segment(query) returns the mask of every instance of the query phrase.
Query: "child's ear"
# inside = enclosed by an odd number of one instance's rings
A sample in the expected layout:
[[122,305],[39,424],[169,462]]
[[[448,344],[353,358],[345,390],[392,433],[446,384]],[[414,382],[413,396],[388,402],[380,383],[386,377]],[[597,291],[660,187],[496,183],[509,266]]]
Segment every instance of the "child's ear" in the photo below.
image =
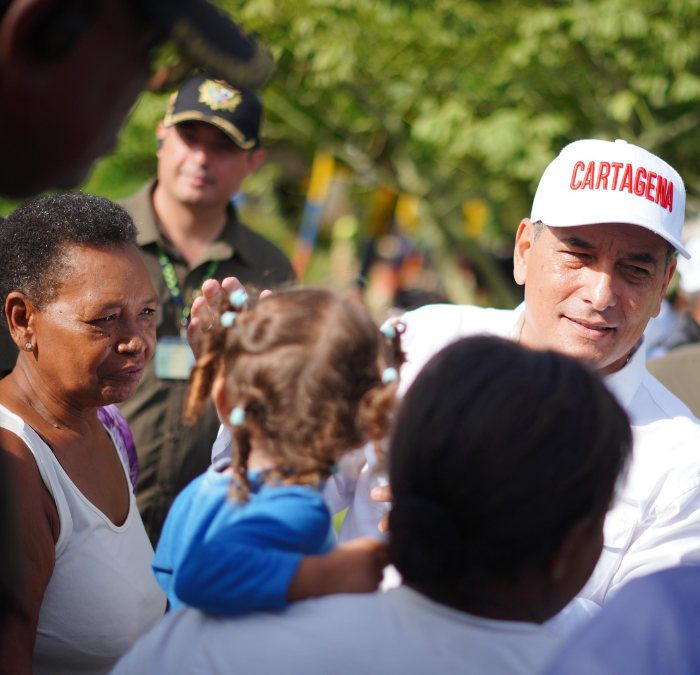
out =
[[225,379],[223,375],[217,375],[212,385],[212,399],[216,407],[220,420],[228,420],[229,415],[232,408],[229,404],[227,394],[225,383]]

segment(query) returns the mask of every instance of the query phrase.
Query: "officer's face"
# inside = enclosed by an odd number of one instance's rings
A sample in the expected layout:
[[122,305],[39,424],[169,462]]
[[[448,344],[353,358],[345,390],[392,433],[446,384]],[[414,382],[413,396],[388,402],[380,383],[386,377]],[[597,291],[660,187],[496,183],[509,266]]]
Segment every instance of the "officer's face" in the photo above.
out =
[[13,3],[0,24],[0,34],[11,37],[3,46],[7,48],[0,59],[0,194],[19,197],[31,195],[52,187],[71,188],[84,179],[95,159],[114,147],[121,123],[141,91],[145,88],[149,74],[149,51],[156,37],[139,19],[124,0],[106,0],[98,4],[99,12],[95,21],[64,56],[40,57],[32,52],[34,31],[54,5],[41,9],[46,3]]
[[521,224],[518,232],[514,257],[516,282],[525,284],[526,316],[520,340],[525,346],[553,349],[582,360],[605,374],[613,373],[624,365],[630,351],[643,333],[650,318],[658,315],[663,297],[676,265],[675,259],[666,267],[666,243],[661,237],[639,226],[620,224],[606,224],[559,228],[546,226],[536,241],[534,226],[527,218]]
[[159,162],[158,175],[159,186],[180,203],[202,206],[224,207],[246,177],[257,169],[264,154],[262,150],[243,150],[218,128],[205,122],[188,121],[167,128],[160,124],[157,134],[163,143],[158,153]]
[[60,400],[70,400],[82,407],[102,406],[127,400],[135,392],[147,362],[154,353],[156,337],[154,317],[157,305],[157,298],[147,270],[138,250],[131,245],[106,251],[74,246],[67,254],[67,272],[53,299],[32,313],[31,325],[35,336],[35,350],[30,355],[29,366],[38,370],[40,378]]

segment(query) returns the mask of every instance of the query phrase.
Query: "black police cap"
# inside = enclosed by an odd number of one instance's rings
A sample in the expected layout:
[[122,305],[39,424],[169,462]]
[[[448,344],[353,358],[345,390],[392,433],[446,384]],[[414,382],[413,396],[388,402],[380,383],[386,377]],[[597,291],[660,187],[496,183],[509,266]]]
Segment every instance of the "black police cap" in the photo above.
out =
[[152,22],[160,26],[165,35],[175,40],[194,64],[238,87],[245,89],[259,87],[270,74],[272,63],[270,57],[251,37],[245,35],[229,18],[213,5],[205,0],[129,0],[148,16]]
[[241,148],[247,150],[259,146],[259,136],[262,119],[262,105],[256,94],[249,90],[237,90],[224,81],[215,79],[209,74],[200,74],[189,78],[171,98],[164,121],[166,127],[187,121],[202,121],[216,126]]

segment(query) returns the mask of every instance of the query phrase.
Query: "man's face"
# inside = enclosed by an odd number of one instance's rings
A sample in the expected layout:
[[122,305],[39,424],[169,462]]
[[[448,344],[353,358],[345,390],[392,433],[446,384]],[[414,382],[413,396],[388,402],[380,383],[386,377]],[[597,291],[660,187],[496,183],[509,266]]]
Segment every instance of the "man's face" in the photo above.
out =
[[146,86],[149,73],[148,53],[156,38],[140,21],[123,0],[106,0],[99,5],[99,15],[65,56],[41,58],[32,52],[33,31],[41,16],[38,10],[25,20],[24,7],[31,9],[32,3],[13,2],[0,24],[0,43],[7,38],[0,52],[0,142],[0,193],[10,196],[25,197],[52,187],[70,188],[83,181],[96,158],[114,147],[119,128],[138,95]]
[[516,282],[525,284],[526,316],[520,340],[528,347],[553,349],[582,360],[607,375],[618,370],[625,364],[630,351],[643,333],[650,318],[658,315],[663,297],[676,265],[675,259],[666,267],[666,243],[661,237],[640,226],[621,224],[604,224],[569,227],[545,227],[536,241],[534,225],[527,219],[522,222],[518,231],[514,257]]
[[177,201],[187,205],[224,207],[246,177],[257,169],[264,151],[260,150],[247,151],[240,148],[221,130],[209,123],[197,121],[186,121],[167,128],[161,123],[156,134],[163,141],[159,151],[158,186]]

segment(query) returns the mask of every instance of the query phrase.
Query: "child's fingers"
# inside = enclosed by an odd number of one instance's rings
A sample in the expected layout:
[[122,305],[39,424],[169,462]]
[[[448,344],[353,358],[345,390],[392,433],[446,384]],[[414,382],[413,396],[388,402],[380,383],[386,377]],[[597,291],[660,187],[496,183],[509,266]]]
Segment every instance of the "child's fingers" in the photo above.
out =
[[201,346],[203,335],[212,326],[216,316],[220,314],[221,305],[226,295],[243,286],[236,277],[227,277],[220,283],[214,279],[209,279],[202,284],[202,295],[196,298],[192,304],[190,321],[187,333],[188,341],[196,358],[201,352]]
[[379,486],[374,488],[370,491],[370,495],[373,500],[379,502],[390,502],[392,499],[391,487],[389,485],[385,486]]
[[233,277],[227,277],[222,281],[221,286],[222,289],[225,294],[229,294],[238,289],[239,288],[243,288],[243,286],[237,278]]
[[210,312],[215,315],[219,313],[220,306],[225,296],[235,290],[243,286],[236,277],[227,277],[220,283],[214,279],[210,279],[204,282],[202,286],[202,297],[204,297]]
[[213,321],[213,317],[210,312],[206,300],[202,297],[197,297],[193,303],[191,310],[191,318],[187,330],[187,336],[188,342],[196,358],[198,358],[201,352],[203,334],[205,330],[209,328]]

